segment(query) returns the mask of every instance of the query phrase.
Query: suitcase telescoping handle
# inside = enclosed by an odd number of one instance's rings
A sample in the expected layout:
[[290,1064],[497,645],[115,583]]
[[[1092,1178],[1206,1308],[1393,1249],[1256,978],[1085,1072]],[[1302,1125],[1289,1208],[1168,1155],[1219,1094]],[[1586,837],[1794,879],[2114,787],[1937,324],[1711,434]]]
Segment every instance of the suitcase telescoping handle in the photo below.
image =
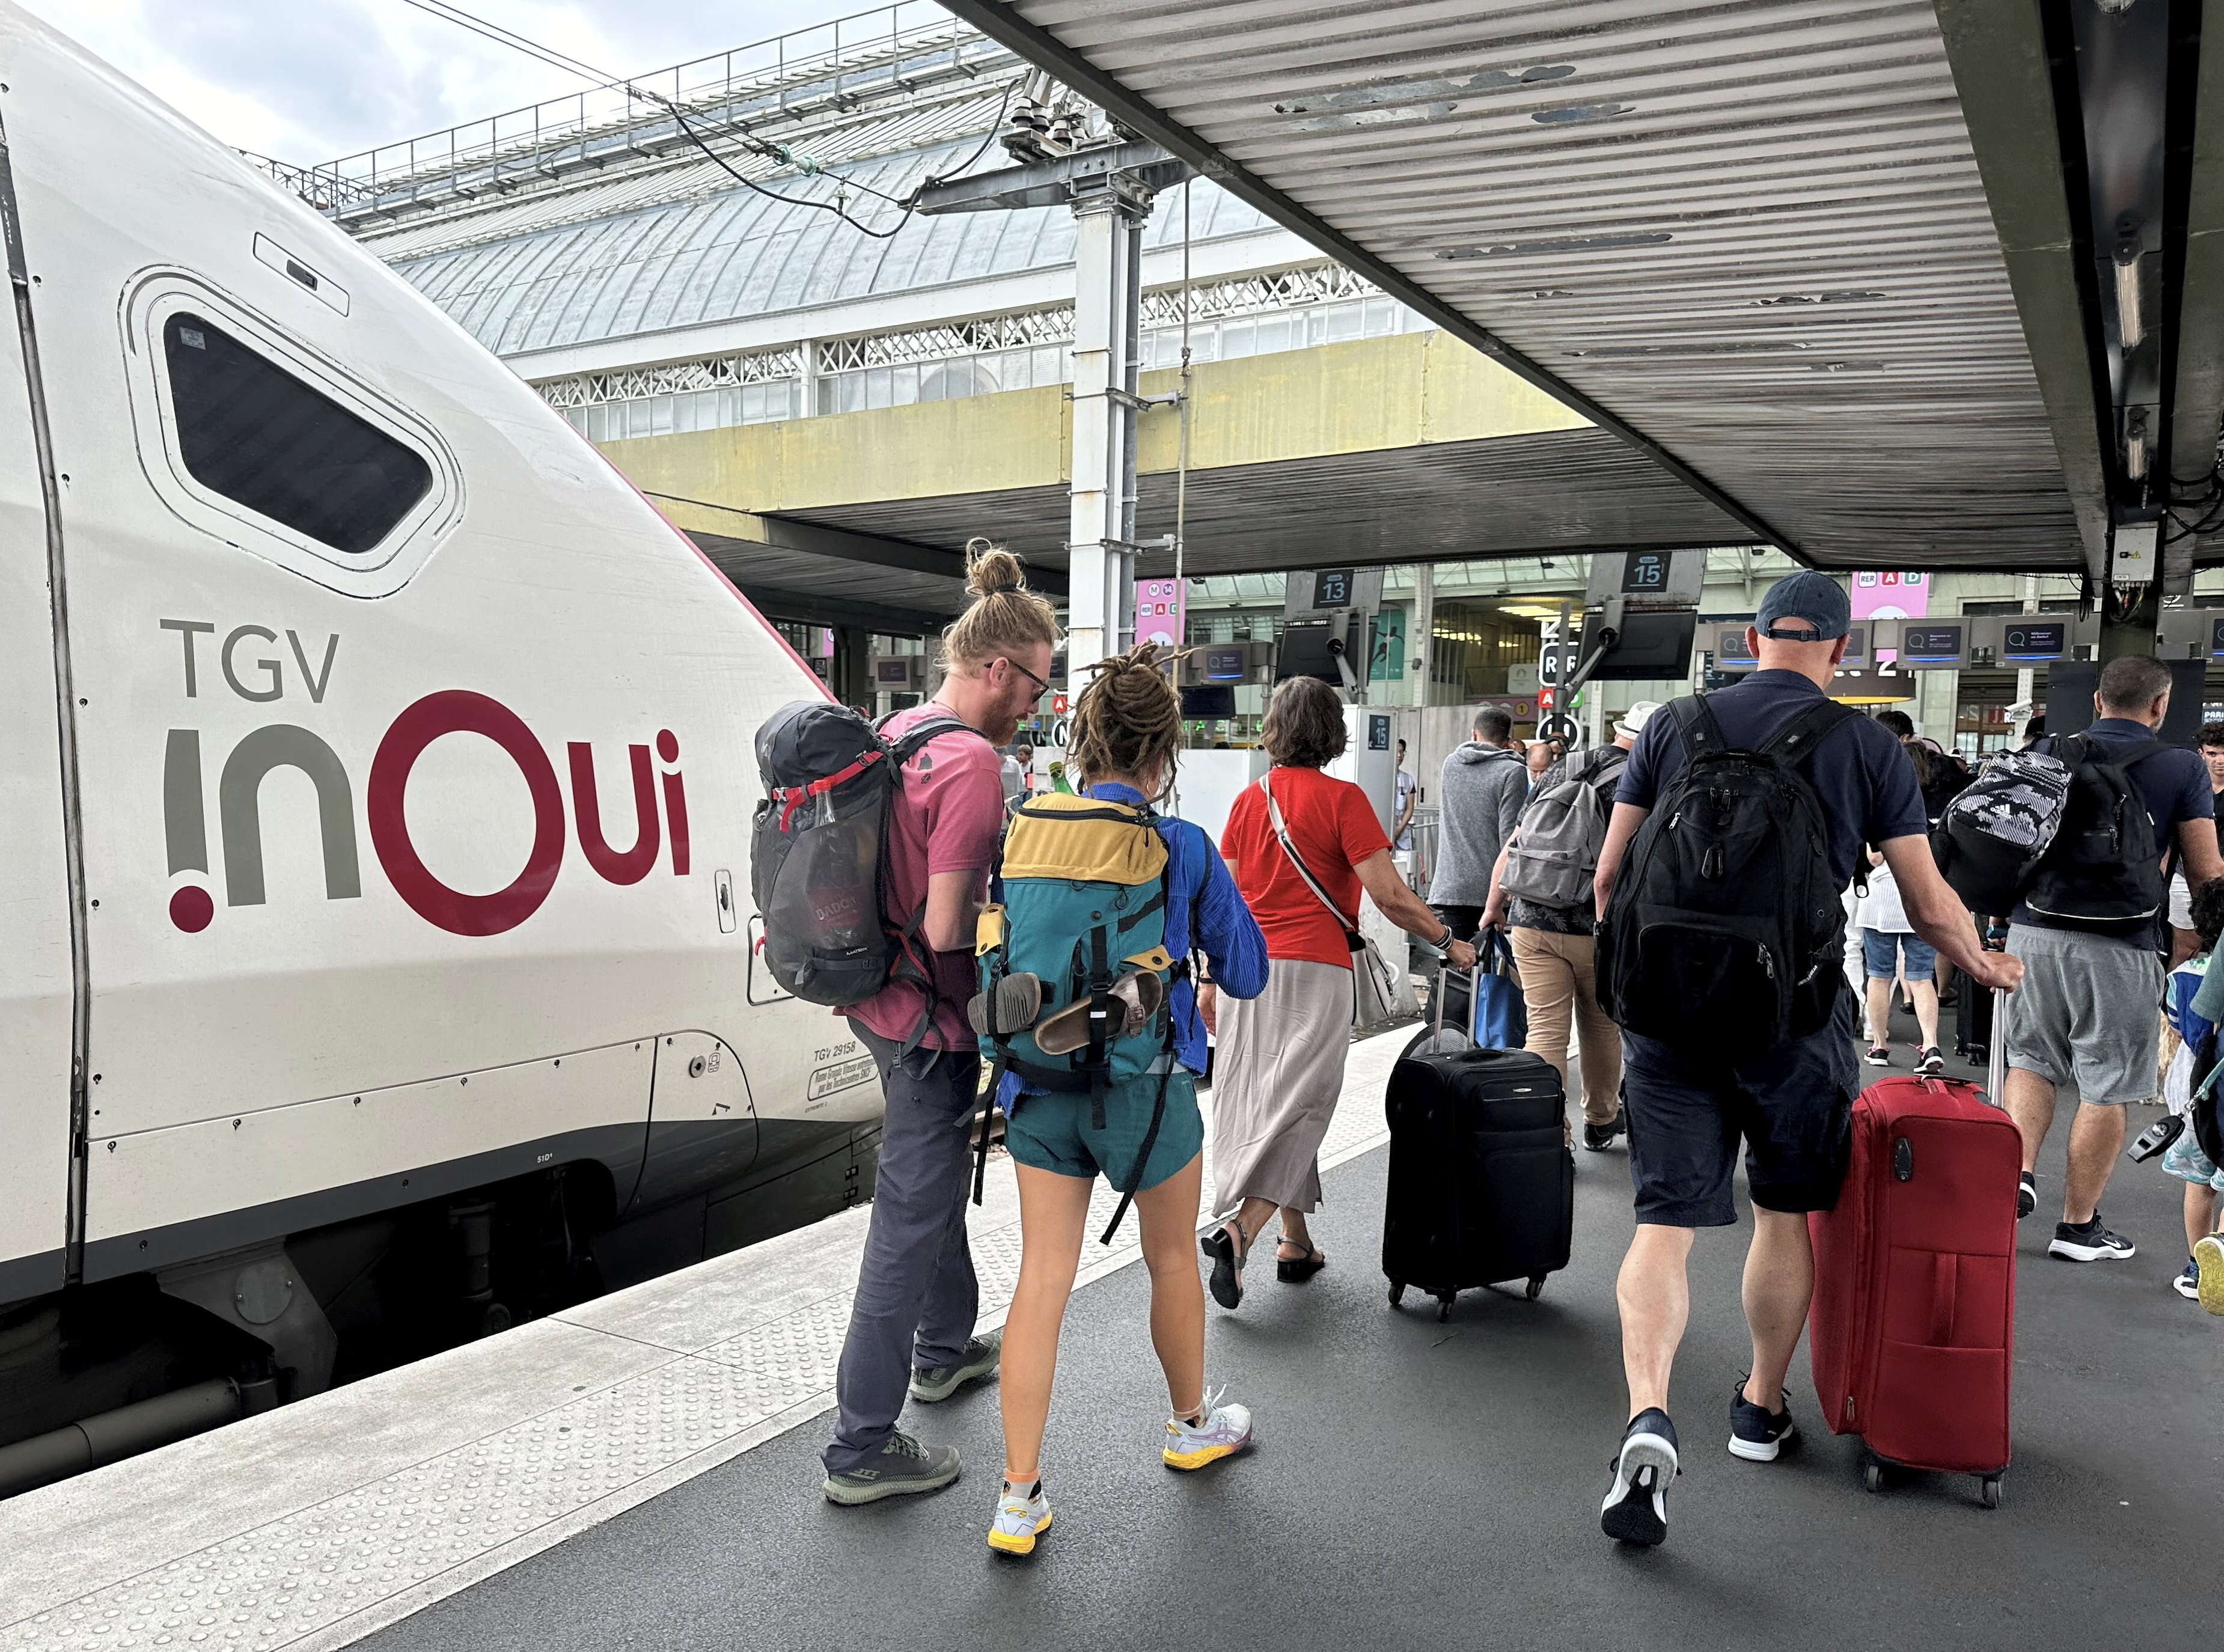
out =
[[1432,1035],[1439,1035],[1443,1031],[1448,990],[1449,975],[1456,972],[1469,974],[1472,982],[1475,971],[1456,971],[1446,959],[1440,962],[1438,982],[1431,995],[1433,1017]]
[[2005,1110],[2004,1086],[2006,1068],[2005,1036],[2005,1016],[2006,988],[1993,987],[1993,1008],[1990,1037],[1987,1041],[1988,1055],[1988,1081],[1984,1098],[1988,1104]]
[[[1983,1097],[1990,1106],[2005,1110],[2005,1016],[2006,988],[1989,988],[1993,994],[1993,1006],[1989,1036],[1987,1041],[1988,1057],[1988,1083]],[[2006,949],[2006,932],[1998,924],[1988,925],[1981,944],[1986,951],[2005,952]]]

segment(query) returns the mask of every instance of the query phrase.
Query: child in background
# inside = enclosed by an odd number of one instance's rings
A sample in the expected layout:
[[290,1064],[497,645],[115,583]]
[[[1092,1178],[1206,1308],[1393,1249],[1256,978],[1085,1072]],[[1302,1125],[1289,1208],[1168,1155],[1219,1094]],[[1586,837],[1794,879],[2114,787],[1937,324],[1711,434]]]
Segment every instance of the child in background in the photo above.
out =
[[[2172,1113],[2183,1113],[2194,1104],[2193,1088],[2214,1061],[2218,1023],[2224,1020],[2224,969],[2209,980],[2208,967],[2224,929],[2224,880],[2206,885],[2193,899],[2191,911],[2200,944],[2196,955],[2171,972],[2165,987],[2164,1012],[2181,1040],[2164,1083],[2164,1098]],[[2185,1182],[2183,1219],[2189,1253],[2187,1265],[2171,1282],[2179,1295],[2199,1302],[2211,1314],[2224,1314],[2224,1243],[2217,1236],[2219,1195],[2224,1192],[2224,1174],[2203,1151],[2189,1122],[2163,1156],[2164,1169]]]
[[1855,920],[1861,932],[1866,976],[1866,1008],[1869,1040],[1867,1063],[1883,1068],[1891,1065],[1889,1015],[1895,974],[1905,980],[1909,1000],[1918,1022],[1919,1040],[1915,1067],[1918,1073],[1935,1075],[1943,1070],[1944,1059],[1938,1044],[1939,1007],[1936,980],[1936,949],[1914,932],[1892,874],[1878,850],[1870,849],[1866,893],[1860,898]]

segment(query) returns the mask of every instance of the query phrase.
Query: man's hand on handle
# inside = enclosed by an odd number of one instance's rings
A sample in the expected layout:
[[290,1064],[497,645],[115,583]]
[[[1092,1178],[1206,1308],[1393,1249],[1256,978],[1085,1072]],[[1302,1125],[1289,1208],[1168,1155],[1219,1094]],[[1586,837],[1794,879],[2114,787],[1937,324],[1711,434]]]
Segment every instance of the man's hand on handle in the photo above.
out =
[[1997,987],[2012,992],[2019,987],[2024,972],[2023,962],[2006,951],[1987,951],[1980,952],[1974,965],[1964,963],[1962,967],[1974,980],[1987,989]]
[[1981,944],[1974,919],[1941,876],[1926,838],[1912,834],[1886,841],[1879,847],[1898,884],[1905,913],[1916,933],[1982,987],[2016,991],[2023,979],[2023,963],[2011,955]]
[[1476,962],[1476,950],[1472,942],[1455,940],[1450,943],[1446,949],[1446,957],[1450,968],[1463,971],[1473,970]]

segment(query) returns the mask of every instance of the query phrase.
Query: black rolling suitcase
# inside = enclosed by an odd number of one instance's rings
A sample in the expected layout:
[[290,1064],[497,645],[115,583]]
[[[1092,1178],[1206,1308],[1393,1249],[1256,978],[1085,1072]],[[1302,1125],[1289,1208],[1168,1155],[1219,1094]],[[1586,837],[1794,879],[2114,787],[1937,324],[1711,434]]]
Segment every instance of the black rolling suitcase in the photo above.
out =
[[1532,1300],[1540,1296],[1546,1276],[1567,1265],[1571,1252],[1574,1165],[1564,1124],[1564,1093],[1557,1072],[1539,1056],[1519,1050],[1472,1049],[1438,1054],[1408,1053],[1393,1069],[1386,1107],[1391,1138],[1383,1260],[1391,1305],[1399,1305],[1408,1285],[1436,1296],[1444,1320],[1459,1290],[1520,1279]]

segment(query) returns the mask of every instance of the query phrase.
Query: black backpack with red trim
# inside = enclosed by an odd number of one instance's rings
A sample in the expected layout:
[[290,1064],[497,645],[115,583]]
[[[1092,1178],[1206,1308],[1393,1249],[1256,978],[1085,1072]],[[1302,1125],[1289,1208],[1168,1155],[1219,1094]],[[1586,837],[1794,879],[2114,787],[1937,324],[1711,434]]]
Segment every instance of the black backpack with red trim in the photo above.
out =
[[755,816],[751,888],[764,930],[758,950],[780,987],[806,1001],[841,1007],[871,999],[893,979],[913,979],[926,988],[927,1006],[919,1031],[923,1032],[935,1001],[931,956],[919,931],[925,910],[894,920],[888,915],[886,835],[903,765],[932,738],[955,731],[983,737],[952,714],[929,715],[891,741],[857,711],[842,703],[811,700],[782,706],[759,729],[755,749],[766,794]]

